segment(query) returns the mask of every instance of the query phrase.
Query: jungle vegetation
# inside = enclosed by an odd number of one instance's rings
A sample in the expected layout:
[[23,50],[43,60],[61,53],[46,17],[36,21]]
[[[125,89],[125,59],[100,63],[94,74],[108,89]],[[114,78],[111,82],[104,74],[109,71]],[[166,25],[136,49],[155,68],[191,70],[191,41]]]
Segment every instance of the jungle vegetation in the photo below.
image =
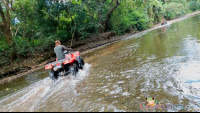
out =
[[112,32],[118,35],[121,35],[128,32],[132,30],[139,31],[147,29],[156,24],[160,23],[163,18],[167,20],[174,19],[189,13],[196,11],[200,9],[200,0],[0,0],[0,66],[13,60],[18,60],[21,58],[26,58],[38,52],[50,51],[50,47],[54,46],[54,41],[58,39],[62,42],[70,41],[72,37],[76,40],[85,38],[91,34],[95,34],[107,32]]

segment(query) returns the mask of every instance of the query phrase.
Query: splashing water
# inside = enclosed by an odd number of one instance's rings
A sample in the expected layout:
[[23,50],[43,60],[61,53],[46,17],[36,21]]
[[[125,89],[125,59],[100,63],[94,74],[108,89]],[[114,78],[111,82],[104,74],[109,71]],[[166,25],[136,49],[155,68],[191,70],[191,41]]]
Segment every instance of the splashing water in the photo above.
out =
[[9,112],[18,111],[23,111],[21,112],[28,111],[34,111],[43,105],[44,102],[49,101],[49,98],[55,98],[61,94],[63,94],[63,95],[69,91],[67,90],[69,90],[73,91],[76,86],[76,82],[77,83],[84,79],[84,77],[88,76],[89,72],[90,64],[86,63],[83,69],[84,70],[79,70],[79,71],[76,78],[75,79],[72,75],[61,77],[59,77],[57,81],[54,82],[48,77],[27,87],[8,97],[0,101],[0,111],[4,112],[9,111]]

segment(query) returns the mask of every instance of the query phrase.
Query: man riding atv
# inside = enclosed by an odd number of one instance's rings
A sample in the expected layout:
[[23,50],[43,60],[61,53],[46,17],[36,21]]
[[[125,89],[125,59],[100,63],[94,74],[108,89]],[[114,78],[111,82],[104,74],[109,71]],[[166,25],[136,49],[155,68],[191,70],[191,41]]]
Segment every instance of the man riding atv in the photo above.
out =
[[67,48],[64,46],[60,44],[62,43],[58,40],[56,40],[55,43],[54,51],[56,54],[57,60],[60,60],[65,58],[65,52],[63,51],[71,51],[71,48]]
[[[69,73],[73,73],[71,74],[76,77],[76,76],[79,71],[79,69],[83,69],[84,63],[83,59],[80,56],[80,52],[78,51],[68,52],[72,49],[70,48],[66,48],[65,46],[61,45],[60,41],[58,40],[56,40],[55,43],[54,51],[56,54],[56,61],[49,63],[45,65],[45,69],[50,69],[49,74],[50,74],[50,78],[55,81],[58,77],[58,76],[63,75],[61,76],[68,75]],[[68,51],[66,54],[66,50]]]
[[161,23],[161,25],[164,25],[168,23],[163,19]]

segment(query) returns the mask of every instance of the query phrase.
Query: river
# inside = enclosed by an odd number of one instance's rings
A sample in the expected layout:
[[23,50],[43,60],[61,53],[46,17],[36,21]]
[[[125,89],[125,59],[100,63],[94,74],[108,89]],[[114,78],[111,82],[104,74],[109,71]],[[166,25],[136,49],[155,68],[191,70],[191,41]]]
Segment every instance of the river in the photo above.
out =
[[[55,83],[49,77],[48,70],[42,69],[34,73],[16,79],[8,83],[1,84],[0,89],[0,112],[27,112],[92,112],[117,112],[158,111],[200,111],[200,33],[200,14],[175,23],[164,26],[160,26],[154,29],[142,32],[132,35],[114,43],[108,44],[81,56],[85,62],[84,70],[80,70],[76,78],[71,75],[59,78]],[[154,97],[160,103],[160,107],[152,107],[147,105],[146,97],[150,98]]]

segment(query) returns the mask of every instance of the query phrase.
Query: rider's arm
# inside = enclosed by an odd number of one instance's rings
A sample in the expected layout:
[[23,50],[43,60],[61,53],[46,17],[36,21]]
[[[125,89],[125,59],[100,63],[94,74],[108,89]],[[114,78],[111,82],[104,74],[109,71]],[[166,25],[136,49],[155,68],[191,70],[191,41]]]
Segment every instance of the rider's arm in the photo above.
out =
[[61,45],[64,49],[64,50],[71,51],[71,48],[66,48],[65,46]]

